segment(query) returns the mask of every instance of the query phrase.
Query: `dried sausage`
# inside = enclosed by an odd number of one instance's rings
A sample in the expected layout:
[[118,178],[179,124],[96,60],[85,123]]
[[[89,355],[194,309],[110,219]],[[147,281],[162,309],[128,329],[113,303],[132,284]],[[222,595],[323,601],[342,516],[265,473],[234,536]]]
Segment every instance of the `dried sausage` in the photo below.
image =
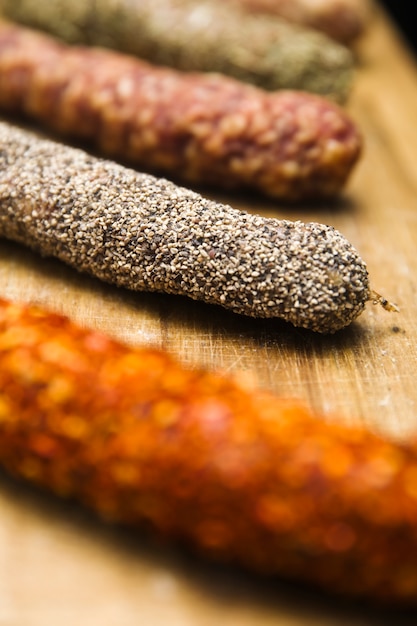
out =
[[143,532],[144,522],[169,539],[190,544],[209,557],[233,561],[264,575],[278,575],[311,583],[328,591],[381,602],[417,603],[417,534],[416,445],[385,440],[360,427],[353,428],[314,414],[297,401],[284,399],[257,388],[246,388],[239,380],[212,372],[187,369],[163,351],[150,348],[129,348],[97,332],[80,328],[62,316],[1,300],[0,305],[0,465],[10,473],[62,496],[76,499],[104,518]]
[[220,72],[269,90],[286,89],[306,90],[344,102],[350,94],[355,72],[354,58],[350,50],[320,32],[298,26],[271,15],[251,15],[236,4],[220,0],[90,0],[0,0],[0,12],[11,19],[58,36],[70,43],[105,46],[134,55],[152,62],[188,71]]
[[371,18],[371,8],[368,0],[231,0],[251,11],[258,13],[265,13],[287,19],[291,22],[319,30],[336,40],[348,45],[352,44],[357,38],[363,34],[367,27]]
[[157,68],[137,59],[109,50],[67,46],[45,35],[18,26],[0,24],[0,109],[26,115],[65,136],[85,140],[106,155],[145,169],[193,183],[232,188],[248,188],[287,200],[327,197],[339,193],[361,155],[362,137],[355,123],[340,107],[324,98],[303,92],[267,92],[221,75],[187,74],[168,68]]
[[258,317],[276,317],[318,332],[331,333],[351,323],[363,310],[367,301],[372,298],[366,266],[350,243],[332,227],[316,223],[290,222],[247,213],[207,199],[196,193],[168,182],[89,155],[80,150],[37,137],[31,133],[0,123],[0,235],[23,243],[45,255],[56,257],[81,271],[90,273],[103,280],[131,289],[179,294],[225,307],[237,313]]

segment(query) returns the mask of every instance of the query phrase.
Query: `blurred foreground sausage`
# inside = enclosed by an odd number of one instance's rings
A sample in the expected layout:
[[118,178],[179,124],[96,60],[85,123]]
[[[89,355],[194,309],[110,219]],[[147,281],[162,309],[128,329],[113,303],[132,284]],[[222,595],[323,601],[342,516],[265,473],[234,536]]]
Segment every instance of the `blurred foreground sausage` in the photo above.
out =
[[16,114],[20,112],[65,136],[85,140],[105,154],[140,167],[190,182],[224,188],[248,188],[285,200],[321,198],[339,194],[361,153],[362,139],[354,123],[343,110],[326,99],[302,92],[282,92],[270,93],[221,75],[190,74],[150,65],[138,59],[109,50],[65,45],[46,35],[18,26],[0,22],[0,109]]
[[354,75],[354,60],[350,50],[321,33],[300,27],[273,16],[252,15],[235,4],[218,0],[104,0],[0,0],[0,13],[11,19],[51,33],[73,43],[104,46],[132,54],[155,63],[174,67],[187,71],[220,72],[269,90],[286,89],[306,90],[344,102],[350,92]]
[[380,601],[417,604],[417,447],[382,439],[361,427],[351,428],[313,414],[297,401],[284,399],[215,372],[186,369],[163,351],[149,348],[129,348],[97,332],[82,329],[65,318],[36,308],[0,300],[0,465],[13,475],[31,482],[59,495],[78,500],[105,519],[129,526],[144,535],[143,525],[173,540],[189,544],[211,558],[235,562],[264,575],[278,575],[294,580],[306,581],[331,592]]
[[105,281],[134,290],[172,293],[222,306],[236,313],[258,317],[279,318],[317,332],[331,333],[351,323],[363,310],[371,297],[366,266],[350,243],[332,227],[316,223],[291,222],[253,215],[213,201],[171,183],[91,156],[82,151],[39,138],[32,134],[0,122],[0,235],[25,244],[44,255],[58,258],[80,271],[89,273]]
[[265,13],[287,19],[291,22],[316,29],[325,33],[330,37],[348,46],[364,33],[371,18],[371,9],[367,0],[225,0],[238,4],[255,13]]

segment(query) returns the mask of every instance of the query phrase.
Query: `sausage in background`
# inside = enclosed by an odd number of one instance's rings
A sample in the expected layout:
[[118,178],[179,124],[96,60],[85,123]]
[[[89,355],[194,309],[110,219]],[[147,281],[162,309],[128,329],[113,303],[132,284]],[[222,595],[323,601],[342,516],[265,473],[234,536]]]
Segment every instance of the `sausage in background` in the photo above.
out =
[[348,49],[320,32],[298,26],[271,15],[251,15],[236,4],[221,0],[110,0],[0,0],[0,14],[18,22],[50,32],[68,42],[108,47],[135,55],[155,63],[174,67],[187,71],[219,72],[270,90],[285,89],[304,90],[326,96],[341,103],[345,102],[350,93],[354,77],[354,58]]
[[322,31],[335,40],[347,45],[353,44],[365,31],[371,19],[371,6],[367,0],[229,0],[255,13],[264,13],[283,18],[291,22]]
[[14,115],[20,113],[65,137],[83,140],[110,157],[120,159],[147,171],[152,171],[189,182],[217,187],[252,189],[274,197],[289,200],[325,198],[340,194],[361,154],[363,136],[344,110],[327,99],[304,92],[277,91],[272,93],[218,74],[186,73],[169,68],[156,67],[136,58],[109,50],[67,45],[51,37],[15,24],[0,22],[0,109]]

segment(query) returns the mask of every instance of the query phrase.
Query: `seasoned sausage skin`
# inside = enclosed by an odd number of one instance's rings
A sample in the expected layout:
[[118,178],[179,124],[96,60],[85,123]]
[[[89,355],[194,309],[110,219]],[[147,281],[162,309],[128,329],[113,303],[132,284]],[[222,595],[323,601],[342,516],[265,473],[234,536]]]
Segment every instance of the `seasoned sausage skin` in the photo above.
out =
[[171,539],[189,543],[209,557],[233,561],[262,574],[307,581],[330,592],[382,602],[417,603],[417,536],[416,447],[380,438],[362,427],[352,428],[314,414],[297,401],[280,398],[258,388],[247,388],[237,379],[213,372],[186,369],[165,352],[147,347],[129,348],[93,330],[82,329],[66,318],[31,307],[0,300],[0,464],[7,471],[59,495],[77,499],[104,518],[141,531],[144,523]]
[[268,90],[288,89],[303,90],[320,94],[344,104],[350,95],[355,74],[355,61],[351,50],[318,31],[304,28],[272,15],[251,15],[236,3],[220,0],[114,0],[7,0],[0,0],[0,13],[12,20],[50,33],[70,43],[102,46],[128,53],[156,64],[169,66],[186,71],[219,72]]
[[292,222],[250,214],[204,198],[198,194],[168,182],[89,155],[78,149],[40,138],[31,133],[0,122],[0,235],[20,242],[47,256],[57,257],[80,271],[87,272],[105,281],[135,290],[155,291],[178,294],[225,307],[237,313],[257,317],[275,317],[318,332],[331,333],[351,323],[363,310],[371,296],[366,265],[352,245],[335,228],[317,223]]
[[361,155],[363,138],[355,123],[340,107],[323,98],[302,92],[285,92],[269,93],[220,75],[186,74],[167,68],[157,68],[137,59],[108,50],[67,46],[45,35],[14,25],[0,23],[0,108],[15,114],[20,112],[64,136],[84,140],[107,156],[193,184],[209,184],[217,187],[254,189],[270,196],[292,201],[333,196],[340,192]]
[[322,31],[332,38],[346,45],[351,45],[364,33],[371,19],[372,10],[368,0],[229,0],[255,13],[264,13],[284,18],[291,22]]

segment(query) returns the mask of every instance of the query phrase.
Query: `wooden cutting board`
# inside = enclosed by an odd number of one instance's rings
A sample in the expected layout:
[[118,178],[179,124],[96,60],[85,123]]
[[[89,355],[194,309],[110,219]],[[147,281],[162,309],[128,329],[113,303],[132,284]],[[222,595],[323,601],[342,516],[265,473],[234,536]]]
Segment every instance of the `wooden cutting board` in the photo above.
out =
[[[336,226],[355,246],[368,264],[373,289],[400,305],[400,313],[388,313],[372,304],[353,326],[330,337],[316,336],[278,322],[246,319],[183,298],[153,294],[133,294],[79,274],[56,261],[43,259],[15,244],[0,240],[0,295],[16,300],[34,301],[133,344],[163,345],[190,366],[201,365],[232,371],[242,371],[278,393],[304,398],[313,408],[334,419],[363,423],[391,437],[406,437],[417,430],[417,128],[417,65],[384,13],[376,7],[373,24],[357,47],[358,75],[348,109],[363,131],[366,148],[341,200],[335,204],[291,207],[257,198],[209,195],[238,207],[269,216],[318,221]],[[295,586],[260,581],[239,571],[208,565],[167,546],[155,546],[96,521],[84,512],[23,487],[0,475],[0,626],[114,626],[210,626],[214,624],[246,626],[356,626],[368,624],[417,624],[417,615],[392,614],[339,601]]]

